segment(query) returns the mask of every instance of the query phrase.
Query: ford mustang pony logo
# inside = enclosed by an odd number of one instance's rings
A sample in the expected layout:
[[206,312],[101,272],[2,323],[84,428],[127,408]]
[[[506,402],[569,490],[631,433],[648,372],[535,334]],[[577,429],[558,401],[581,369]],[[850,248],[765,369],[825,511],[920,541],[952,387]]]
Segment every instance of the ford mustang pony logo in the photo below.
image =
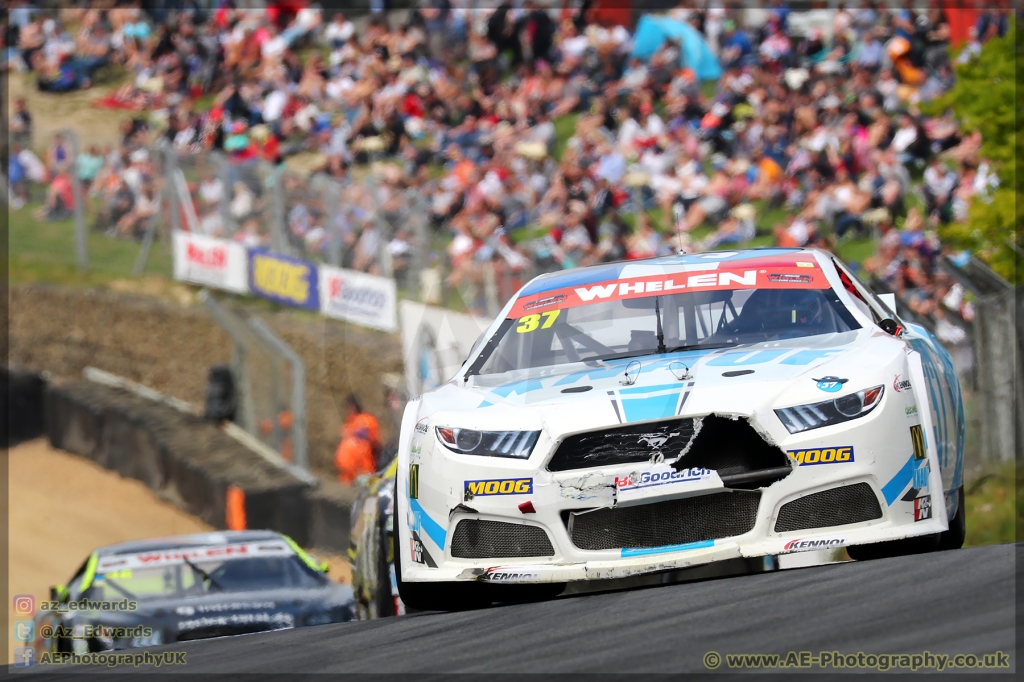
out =
[[654,449],[660,450],[660,449],[669,439],[680,435],[679,432],[667,433],[655,433],[643,434],[638,438],[638,442],[643,443]]

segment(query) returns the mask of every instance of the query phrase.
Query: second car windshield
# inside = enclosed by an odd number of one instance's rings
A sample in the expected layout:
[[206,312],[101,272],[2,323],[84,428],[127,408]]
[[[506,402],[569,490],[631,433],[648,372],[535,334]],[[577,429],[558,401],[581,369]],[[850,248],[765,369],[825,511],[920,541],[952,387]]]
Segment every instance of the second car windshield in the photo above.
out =
[[[554,309],[505,320],[474,363],[469,373],[492,374],[572,363],[644,355],[681,348],[719,347],[797,338],[858,329],[859,325],[831,289],[771,289],[767,288],[678,293],[629,299],[595,302],[562,309]],[[659,341],[659,317],[662,337]]]
[[166,565],[117,570],[97,574],[88,591],[88,598],[97,600],[150,599],[192,596],[215,592],[255,591],[282,588],[315,588],[325,584],[326,578],[307,567],[297,556],[285,557],[246,558],[212,561],[207,560],[177,563]]

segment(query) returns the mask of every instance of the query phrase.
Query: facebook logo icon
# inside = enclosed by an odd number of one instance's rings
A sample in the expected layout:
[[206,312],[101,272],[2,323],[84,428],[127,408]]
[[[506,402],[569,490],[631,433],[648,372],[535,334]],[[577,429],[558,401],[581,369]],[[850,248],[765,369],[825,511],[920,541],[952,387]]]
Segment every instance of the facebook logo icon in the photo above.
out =
[[16,647],[14,650],[14,662],[13,664],[15,668],[30,668],[34,666],[36,662],[34,656],[35,652],[33,647]]

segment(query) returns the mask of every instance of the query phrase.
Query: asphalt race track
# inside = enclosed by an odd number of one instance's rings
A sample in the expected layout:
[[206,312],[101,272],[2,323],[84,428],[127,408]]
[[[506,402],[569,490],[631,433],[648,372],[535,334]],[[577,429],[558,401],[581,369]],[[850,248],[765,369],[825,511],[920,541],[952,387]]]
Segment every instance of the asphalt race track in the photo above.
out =
[[[289,672],[445,673],[450,672],[707,672],[702,660],[705,653],[786,653],[792,650],[882,653],[1013,653],[1015,645],[1015,552],[1024,545],[1001,545],[859,563],[855,562],[631,590],[561,598],[550,602],[498,607],[463,613],[423,613],[403,617],[176,644],[152,650],[185,650],[188,664],[177,671],[190,673]],[[39,665],[31,678],[48,677]],[[131,667],[115,670],[139,673]]]

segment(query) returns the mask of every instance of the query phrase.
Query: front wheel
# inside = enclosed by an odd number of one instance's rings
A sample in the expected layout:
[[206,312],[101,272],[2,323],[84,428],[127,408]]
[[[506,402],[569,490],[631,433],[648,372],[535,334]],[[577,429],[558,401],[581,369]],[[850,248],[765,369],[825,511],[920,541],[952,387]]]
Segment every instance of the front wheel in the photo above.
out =
[[966,533],[966,520],[965,495],[963,485],[958,488],[957,495],[957,510],[953,518],[949,523],[949,529],[939,535],[939,549],[943,550],[960,549],[964,544]]
[[847,552],[851,559],[861,561],[924,553],[942,550],[959,549],[964,543],[966,526],[965,521],[966,516],[963,485],[957,491],[957,510],[954,516],[949,522],[949,527],[947,531],[930,535],[848,547]]
[[395,574],[399,595],[407,610],[428,611],[458,611],[482,608],[490,605],[491,600],[485,585],[474,582],[435,582],[411,583],[402,581],[401,551],[402,543],[410,541],[408,537],[404,537],[402,531],[404,520],[397,512],[398,506],[398,479],[396,475],[395,492],[395,506],[396,512],[393,525]]

